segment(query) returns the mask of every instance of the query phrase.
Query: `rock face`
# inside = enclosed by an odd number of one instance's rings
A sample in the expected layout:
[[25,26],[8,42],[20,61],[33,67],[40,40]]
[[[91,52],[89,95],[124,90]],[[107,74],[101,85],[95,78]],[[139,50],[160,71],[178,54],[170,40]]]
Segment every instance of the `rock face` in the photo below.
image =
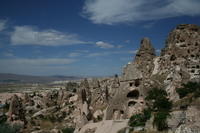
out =
[[166,41],[166,45],[164,49],[161,51],[161,55],[159,59],[158,60],[159,67],[156,74],[154,74],[158,76],[165,75],[165,79],[164,81],[165,87],[167,91],[170,96],[171,100],[177,100],[178,98],[176,94],[177,93],[173,91],[176,89],[174,88],[179,86],[183,83],[185,83],[191,80],[199,81],[200,77],[200,55],[199,57],[200,49],[200,27],[196,25],[187,24],[184,24],[177,26],[169,35]]
[[[32,129],[25,132],[61,132],[58,129],[69,127],[76,128],[75,133],[108,133],[127,132],[129,131],[128,120],[132,115],[141,113],[147,106],[145,99],[149,90],[154,87],[164,89],[168,94],[170,100],[175,103],[180,100],[178,95],[175,89],[188,81],[200,81],[200,26],[189,24],[183,24],[178,26],[173,30],[171,31],[166,41],[165,47],[161,52],[161,56],[156,56],[155,51],[151,43],[150,39],[146,38],[142,39],[139,49],[135,56],[134,60],[123,67],[122,76],[115,75],[114,77],[100,78],[85,79],[77,83],[77,92],[62,89],[46,91],[42,93],[38,92],[24,95],[24,100],[15,95],[11,99],[10,104],[9,115],[10,121],[17,121],[24,122],[29,121],[27,125]],[[184,105],[184,101],[172,109],[171,116],[166,120],[169,127],[169,133],[200,133],[200,102],[192,103],[186,99],[186,101],[188,108],[184,110],[180,109]],[[151,119],[146,122],[144,129],[148,131],[152,131],[156,132],[157,129],[153,126],[153,116]],[[138,131],[144,128],[142,127],[137,127]]]
[[24,107],[22,103],[22,99],[17,96],[18,95],[13,95],[13,97],[11,98],[8,114],[9,114],[8,121],[11,125],[19,126],[20,128],[24,128],[26,126],[27,122],[26,118],[25,117],[25,112]]
[[10,118],[11,121],[16,120],[20,120],[25,121],[25,112],[24,108],[22,104],[22,100],[16,95],[14,95],[11,99],[9,110],[9,114]]
[[[144,37],[141,42],[140,47],[133,61],[128,63],[123,69],[122,76],[114,78],[110,89],[109,86],[103,87],[107,88],[107,96],[109,100],[105,101],[102,99],[108,106],[103,110],[100,111],[104,112],[104,120],[120,120],[128,118],[134,114],[140,113],[146,106],[144,98],[149,90],[154,87],[161,88],[166,90],[169,96],[170,100],[177,101],[179,97],[175,90],[176,88],[181,86],[181,84],[193,80],[198,81],[200,78],[200,72],[199,67],[200,63],[200,33],[199,26],[195,25],[187,24],[182,25],[178,25],[175,29],[171,31],[166,41],[166,46],[161,52],[161,56],[156,56],[155,51],[149,39]],[[191,124],[186,122],[189,117],[188,111],[174,111],[171,115],[172,117],[168,121],[171,131],[176,132],[183,132],[191,130],[192,133]],[[106,94],[101,90],[106,90],[101,88],[101,82],[94,81],[95,85],[90,85],[96,90],[91,92],[93,96],[91,100],[93,103],[90,105],[95,113],[96,115],[97,109],[93,108],[94,102],[93,100],[97,96],[96,93],[101,94],[101,95]],[[152,130],[156,130],[152,126],[152,122],[148,122],[150,123],[148,127],[152,128]],[[198,122],[193,119],[190,121],[196,121],[192,124],[196,125]],[[199,128],[194,127],[195,131]]]
[[136,54],[135,58],[134,63],[137,64],[137,68],[142,72],[144,78],[145,77],[149,77],[152,72],[154,67],[153,60],[155,58],[156,54],[155,55],[155,50],[152,45],[149,38],[143,38],[141,42],[140,48]]
[[[108,120],[104,121],[96,123],[90,123],[86,125],[79,131],[75,131],[75,133],[90,133],[89,131],[93,131],[92,133],[116,133],[120,131],[121,129],[128,128],[128,120],[120,120],[116,121],[112,120]],[[128,129],[127,131],[129,131]]]
[[199,71],[200,73],[200,68],[199,64],[200,60],[200,27],[196,25],[188,24],[183,24],[176,27],[169,35],[168,39],[166,41],[166,45],[164,49],[162,50],[161,54],[162,60],[161,65],[161,69],[165,69],[170,68],[173,66],[178,66],[185,71],[190,75],[190,79],[199,78],[200,76]]

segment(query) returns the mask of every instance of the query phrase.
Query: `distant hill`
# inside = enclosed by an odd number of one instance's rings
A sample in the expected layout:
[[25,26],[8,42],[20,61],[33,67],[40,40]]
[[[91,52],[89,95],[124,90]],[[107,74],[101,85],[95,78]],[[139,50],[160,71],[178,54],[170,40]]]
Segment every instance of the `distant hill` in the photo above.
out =
[[6,83],[15,82],[19,83],[17,82],[26,83],[45,83],[55,81],[73,80],[83,79],[81,78],[83,77],[69,76],[63,76],[59,75],[51,76],[38,76],[24,75],[14,74],[4,73],[0,73],[0,83]]

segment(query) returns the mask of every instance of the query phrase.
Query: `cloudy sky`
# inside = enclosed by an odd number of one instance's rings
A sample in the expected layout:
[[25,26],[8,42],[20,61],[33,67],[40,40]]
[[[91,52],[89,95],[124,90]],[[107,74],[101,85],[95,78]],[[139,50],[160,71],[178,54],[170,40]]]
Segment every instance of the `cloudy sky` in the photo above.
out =
[[117,73],[120,74],[123,66],[128,62],[133,60],[135,54],[140,44],[140,40],[144,37],[149,37],[153,45],[158,52],[164,47],[165,40],[168,34],[177,24],[188,23],[196,24],[200,25],[200,0],[47,0],[0,0],[0,73],[10,73],[36,75],[62,75],[85,76],[104,76],[113,75]]

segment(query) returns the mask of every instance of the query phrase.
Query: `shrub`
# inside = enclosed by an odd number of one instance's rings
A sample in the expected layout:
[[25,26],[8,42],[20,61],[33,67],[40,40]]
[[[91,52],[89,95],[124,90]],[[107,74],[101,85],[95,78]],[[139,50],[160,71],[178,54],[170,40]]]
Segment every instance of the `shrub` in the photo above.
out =
[[148,95],[145,99],[153,102],[153,106],[152,111],[154,111],[155,112],[153,124],[156,125],[157,129],[160,131],[167,129],[168,127],[166,120],[169,115],[170,115],[169,113],[172,107],[172,102],[166,97],[167,95],[166,91],[161,89],[155,88],[154,88],[150,91],[149,91]]
[[153,88],[153,89],[149,91],[148,95],[145,99],[149,101],[151,100],[153,103],[153,107],[154,111],[155,111],[159,110],[157,111],[166,110],[170,110],[172,106],[172,102],[168,100],[170,99],[166,98],[167,94],[165,90],[160,89],[156,88]]
[[76,92],[77,87],[78,89],[78,84],[75,82],[68,82],[65,87],[66,87],[66,90]]
[[169,111],[172,107],[172,102],[170,101],[165,97],[157,97],[157,98],[153,104],[153,108],[158,110],[159,111],[163,111],[164,110]]
[[146,109],[142,112],[144,113],[134,115],[130,118],[129,122],[129,126],[134,127],[140,126],[144,126],[147,120],[150,119],[151,115],[151,110],[150,109]]
[[183,84],[183,87],[180,88],[176,88],[176,92],[178,93],[180,98],[182,98],[186,96],[191,93],[194,93],[195,98],[196,97],[200,97],[200,83],[194,82],[188,82],[187,84]]
[[129,123],[129,124],[131,127],[144,126],[146,121],[144,121],[144,117],[143,114],[137,114],[135,115],[134,115],[130,118]]
[[61,132],[66,133],[73,133],[74,132],[74,128],[65,128],[61,130],[63,131]]
[[0,115],[0,124],[2,124],[6,122],[7,120],[7,116],[6,115],[2,115],[1,117]]
[[144,99],[149,100],[154,100],[158,98],[156,97],[163,97],[167,96],[167,95],[166,91],[161,89],[155,88],[154,88],[148,92],[148,96]]
[[166,120],[169,115],[170,115],[169,112],[162,111],[160,112],[155,113],[153,124],[156,125],[157,129],[160,131],[166,130],[168,127]]
[[0,125],[0,132],[3,133],[18,133],[21,127],[17,126],[10,126],[9,124],[5,123],[1,124]]

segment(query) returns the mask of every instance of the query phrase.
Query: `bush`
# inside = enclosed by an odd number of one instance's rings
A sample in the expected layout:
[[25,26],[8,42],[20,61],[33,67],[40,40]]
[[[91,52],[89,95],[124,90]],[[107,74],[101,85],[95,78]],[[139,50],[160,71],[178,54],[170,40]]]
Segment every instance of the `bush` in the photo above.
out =
[[169,112],[160,111],[162,112],[158,112],[155,114],[153,124],[156,125],[156,126],[160,132],[161,131],[166,130],[168,127],[166,120],[169,115],[170,115]]
[[158,110],[159,111],[163,111],[164,110],[169,111],[172,107],[172,102],[170,101],[165,97],[157,97],[157,98],[153,104],[153,108]]
[[157,111],[166,110],[170,110],[172,106],[172,102],[168,100],[170,99],[166,98],[167,94],[165,90],[160,89],[156,88],[154,88],[150,91],[149,91],[148,95],[145,99],[149,101],[152,101],[153,103],[153,110],[155,111],[159,110]]
[[73,82],[68,82],[65,87],[66,87],[66,90],[76,92],[76,88],[77,89],[79,85],[77,83]]
[[9,124],[5,123],[1,124],[0,125],[0,132],[3,133],[18,133],[21,127],[17,126],[10,126]]
[[61,132],[66,133],[73,133],[74,132],[74,128],[66,128],[61,130],[63,131]]
[[143,112],[145,120],[149,120],[150,119],[152,110],[149,108],[145,109],[144,108]]
[[155,112],[153,124],[156,125],[157,129],[160,131],[167,129],[168,127],[166,120],[169,115],[170,115],[169,113],[172,107],[172,102],[167,98],[167,94],[165,90],[160,89],[156,88],[154,88],[150,91],[149,91],[148,95],[145,99],[153,102],[153,106],[152,111],[154,111]]
[[194,93],[195,98],[196,97],[200,97],[200,83],[194,82],[188,82],[187,84],[183,84],[183,87],[180,88],[176,88],[176,92],[178,93],[180,98],[182,98],[186,96],[191,93]]
[[158,98],[159,97],[163,97],[167,96],[167,95],[166,91],[161,89],[155,88],[154,88],[148,92],[148,96],[144,99],[149,100],[154,100]]
[[145,122],[143,114],[137,114],[135,115],[134,115],[130,118],[129,122],[129,126],[134,127],[140,126],[144,126],[146,121]]
[[129,122],[129,126],[134,127],[140,126],[144,126],[147,120],[150,119],[151,115],[151,110],[150,109],[146,109],[142,112],[144,113],[134,115],[130,118]]
[[4,115],[0,116],[0,124],[2,124],[6,122],[7,121],[7,117],[4,113]]

